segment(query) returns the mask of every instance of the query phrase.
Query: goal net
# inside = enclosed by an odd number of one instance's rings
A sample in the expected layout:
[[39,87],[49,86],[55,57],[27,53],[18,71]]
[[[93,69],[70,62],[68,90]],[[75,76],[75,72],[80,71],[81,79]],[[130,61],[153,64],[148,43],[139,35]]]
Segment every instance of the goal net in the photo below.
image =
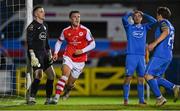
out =
[[26,73],[22,74],[18,73],[19,71],[18,67],[19,67],[26,64],[26,57],[25,40],[24,33],[23,33],[26,27],[28,22],[26,22],[28,17],[27,16],[27,1],[32,1],[30,0],[0,0],[0,106],[11,105],[21,104],[21,103],[25,102],[25,91],[19,90],[22,89],[26,90],[26,77],[25,79]]

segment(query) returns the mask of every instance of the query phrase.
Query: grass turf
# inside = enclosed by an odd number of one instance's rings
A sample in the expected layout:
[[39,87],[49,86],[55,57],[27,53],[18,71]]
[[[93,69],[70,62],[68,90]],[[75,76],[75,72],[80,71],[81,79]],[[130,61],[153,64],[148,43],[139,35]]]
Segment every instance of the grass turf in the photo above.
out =
[[147,101],[148,105],[144,106],[142,106],[138,105],[138,99],[136,98],[130,98],[129,104],[128,106],[124,106],[123,103],[123,98],[119,97],[70,97],[69,99],[65,101],[61,100],[59,102],[57,105],[43,105],[45,100],[45,98],[37,98],[37,104],[32,106],[27,105],[25,104],[25,100],[20,99],[6,100],[7,99],[0,100],[0,110],[180,110],[180,100],[175,103],[171,102],[174,101],[170,98],[167,98],[168,102],[163,106],[159,107],[154,106],[155,102],[155,99],[149,99],[151,100]]

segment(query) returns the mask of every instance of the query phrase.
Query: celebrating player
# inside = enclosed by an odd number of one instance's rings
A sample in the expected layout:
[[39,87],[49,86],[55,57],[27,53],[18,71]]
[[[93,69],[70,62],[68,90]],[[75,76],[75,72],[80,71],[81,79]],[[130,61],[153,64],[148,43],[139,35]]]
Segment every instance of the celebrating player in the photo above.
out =
[[[122,21],[126,32],[128,44],[127,45],[126,65],[126,75],[123,88],[124,90],[124,105],[128,105],[128,101],[130,86],[130,82],[132,78],[132,76],[135,70],[138,74],[138,83],[137,88],[138,90],[139,104],[146,104],[145,100],[144,99],[144,83],[145,65],[145,55],[146,39],[147,31],[156,23],[156,19],[140,11],[137,10],[132,13],[129,13],[122,18]],[[135,24],[128,23],[128,19],[131,15]],[[141,23],[144,16],[149,22],[144,24]]]
[[53,84],[55,72],[52,66],[52,57],[51,50],[48,43],[48,28],[47,24],[44,23],[45,15],[45,13],[43,7],[39,6],[38,6],[33,9],[33,13],[34,19],[32,23],[28,26],[27,31],[27,35],[28,53],[28,57],[30,60],[32,68],[33,66],[34,75],[34,79],[31,85],[30,90],[30,96],[28,100],[28,104],[32,105],[36,103],[35,99],[36,93],[37,93],[41,77],[42,77],[43,72],[44,70],[47,76],[46,89],[46,94],[47,98],[45,104],[49,104],[53,89]]
[[66,40],[67,44],[63,57],[62,74],[62,75],[58,82],[57,81],[56,90],[56,94],[54,99],[52,102],[52,104],[57,104],[61,93],[62,93],[65,87],[64,98],[65,99],[67,99],[69,96],[70,91],[74,86],[75,81],[77,80],[83,69],[85,65],[85,61],[87,61],[87,52],[95,48],[95,42],[93,38],[89,29],[84,26],[80,24],[80,12],[78,11],[72,11],[69,13],[70,23],[71,21],[71,26],[68,27],[63,30],[60,36],[55,45],[55,51],[53,57],[54,60],[56,61],[58,58],[58,53],[59,51],[63,40]]
[[159,89],[158,85],[161,85],[167,88],[172,89],[173,89],[175,98],[174,97],[174,102],[177,101],[179,93],[179,86],[174,84],[167,80],[163,78],[162,77],[169,65],[172,59],[172,51],[173,47],[175,30],[171,23],[168,20],[168,19],[171,15],[169,8],[165,7],[158,7],[157,10],[157,14],[158,26],[155,33],[155,39],[148,47],[149,51],[151,51],[154,49],[155,49],[153,55],[148,64],[146,69],[146,73],[145,78],[155,96],[157,97],[156,105],[159,106],[163,105],[167,101],[162,95]]

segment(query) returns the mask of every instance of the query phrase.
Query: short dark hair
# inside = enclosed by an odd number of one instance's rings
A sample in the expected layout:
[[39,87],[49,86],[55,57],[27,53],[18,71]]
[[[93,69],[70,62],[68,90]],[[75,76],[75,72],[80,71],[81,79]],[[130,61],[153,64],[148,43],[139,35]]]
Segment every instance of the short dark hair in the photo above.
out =
[[158,7],[157,10],[157,14],[162,16],[163,18],[168,19],[170,18],[171,14],[171,12],[169,8],[165,7]]
[[40,8],[44,8],[42,6],[38,5],[39,6],[35,6],[33,9],[33,13],[32,11],[33,16],[35,16],[36,9],[37,10]]
[[143,18],[143,15],[141,11],[137,10],[135,10],[133,14],[133,16],[137,13],[139,13]]
[[81,13],[79,11],[75,10],[76,11],[71,11],[69,14],[69,18],[71,18],[72,14],[75,13]]

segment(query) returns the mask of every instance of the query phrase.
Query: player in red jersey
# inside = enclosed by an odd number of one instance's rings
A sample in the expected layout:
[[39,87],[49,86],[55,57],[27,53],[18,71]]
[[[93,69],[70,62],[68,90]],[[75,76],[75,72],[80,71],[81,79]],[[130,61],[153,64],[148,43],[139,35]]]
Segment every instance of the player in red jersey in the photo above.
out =
[[63,30],[60,36],[55,45],[55,51],[53,57],[53,58],[55,62],[58,58],[58,53],[59,51],[63,40],[66,40],[67,44],[65,51],[63,55],[62,75],[58,81],[56,85],[56,94],[52,102],[52,104],[57,104],[61,93],[65,90],[63,97],[65,99],[67,99],[69,97],[69,93],[72,88],[74,87],[74,83],[78,78],[82,71],[85,65],[85,61],[87,61],[87,52],[95,48],[95,42],[93,38],[89,29],[84,26],[80,24],[80,12],[78,11],[72,11],[69,13],[70,23],[71,21],[71,26],[68,27]]

